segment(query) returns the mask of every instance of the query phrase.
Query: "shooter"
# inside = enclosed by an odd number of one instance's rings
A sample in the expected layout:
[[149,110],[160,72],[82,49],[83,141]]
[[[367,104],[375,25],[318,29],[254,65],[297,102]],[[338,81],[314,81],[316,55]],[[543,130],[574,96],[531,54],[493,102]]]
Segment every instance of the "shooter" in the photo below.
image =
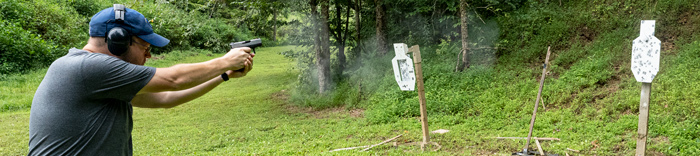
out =
[[148,108],[171,108],[200,97],[228,79],[242,77],[252,70],[254,54],[250,54],[251,48],[243,47],[229,50],[224,56],[200,63],[180,64],[165,68],[144,67],[146,59],[151,57],[150,51],[151,46],[162,47],[168,44],[169,40],[153,32],[152,27],[142,14],[117,3],[113,7],[102,10],[91,18],[89,30],[90,38],[82,49],[73,48],[65,55],[52,63],[36,92],[32,103],[29,127],[29,155],[132,155],[132,106]]

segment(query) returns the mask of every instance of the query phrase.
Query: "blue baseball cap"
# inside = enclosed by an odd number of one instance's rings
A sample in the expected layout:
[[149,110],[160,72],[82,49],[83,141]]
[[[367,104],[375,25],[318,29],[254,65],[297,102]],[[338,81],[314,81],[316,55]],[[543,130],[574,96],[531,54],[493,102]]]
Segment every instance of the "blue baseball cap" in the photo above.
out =
[[90,23],[89,22],[90,27],[89,34],[92,37],[104,37],[112,28],[116,27],[120,27],[129,30],[133,36],[137,36],[147,42],[154,46],[159,47],[163,47],[169,43],[169,39],[165,38],[158,34],[154,33],[152,27],[146,18],[140,13],[132,9],[126,8],[124,15],[124,22],[116,22],[115,15],[114,7],[110,7],[99,12],[92,17]]

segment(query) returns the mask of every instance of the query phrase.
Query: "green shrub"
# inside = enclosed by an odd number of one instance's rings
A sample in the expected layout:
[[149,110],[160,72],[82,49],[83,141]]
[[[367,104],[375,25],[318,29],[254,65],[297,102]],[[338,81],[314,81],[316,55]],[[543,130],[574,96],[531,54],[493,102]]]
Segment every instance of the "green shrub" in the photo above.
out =
[[40,36],[42,39],[56,43],[59,47],[65,50],[71,47],[82,47],[86,42],[88,38],[88,18],[77,13],[73,7],[67,5],[65,1],[51,0],[38,0],[30,1],[8,0],[0,3],[0,10],[2,18],[9,22],[18,23],[22,28]]
[[252,39],[250,36],[244,33],[240,29],[236,29],[232,27],[219,19],[208,19],[197,25],[195,25],[199,28],[195,30],[195,34],[192,36],[193,46],[203,49],[208,49],[218,53],[227,52],[230,48],[229,43],[239,41]]
[[237,41],[252,39],[250,33],[244,29],[236,27],[229,23],[227,19],[219,18],[211,18],[195,10],[189,12],[179,9],[173,5],[163,3],[163,4],[148,2],[137,2],[133,4],[127,3],[127,6],[142,13],[147,18],[152,20],[152,25],[155,32],[170,40],[170,42],[167,47],[153,49],[153,53],[161,53],[179,49],[186,49],[197,48],[210,50],[216,53],[228,52],[230,48],[229,43]]
[[95,14],[101,10],[106,8],[110,5],[107,3],[101,2],[93,0],[68,0],[68,4],[75,9],[75,11],[79,14],[84,17],[90,18]]
[[8,22],[4,20],[0,20],[0,63],[0,75],[29,70],[38,67],[42,67],[49,64],[62,53],[58,51],[58,48],[52,42],[48,42],[42,39],[37,35],[23,29],[17,24]]
[[73,47],[82,47],[87,40],[87,18],[75,13],[74,8],[67,6],[63,1],[45,0],[30,1],[8,0],[0,3],[0,19],[2,19],[2,45],[2,69],[0,69],[0,73],[6,74],[14,72],[20,72],[39,67],[43,67],[49,64],[56,58],[66,53],[68,48]]

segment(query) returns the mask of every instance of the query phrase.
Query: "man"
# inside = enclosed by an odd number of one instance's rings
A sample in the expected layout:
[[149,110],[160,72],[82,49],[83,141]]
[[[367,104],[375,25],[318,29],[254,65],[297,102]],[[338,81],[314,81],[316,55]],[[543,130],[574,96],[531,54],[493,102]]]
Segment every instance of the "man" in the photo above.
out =
[[29,129],[29,155],[132,155],[132,106],[151,108],[170,108],[197,98],[206,93],[230,77],[235,78],[245,76],[252,68],[254,54],[250,54],[250,48],[242,48],[232,49],[222,57],[199,63],[189,64],[181,64],[166,68],[156,68],[142,66],[150,55],[150,46],[164,47],[169,40],[153,32],[151,25],[142,14],[134,10],[126,8],[122,5],[115,5],[94,15],[90,22],[90,37],[87,44],[81,49],[71,48],[69,53],[53,62],[36,92],[32,104]]

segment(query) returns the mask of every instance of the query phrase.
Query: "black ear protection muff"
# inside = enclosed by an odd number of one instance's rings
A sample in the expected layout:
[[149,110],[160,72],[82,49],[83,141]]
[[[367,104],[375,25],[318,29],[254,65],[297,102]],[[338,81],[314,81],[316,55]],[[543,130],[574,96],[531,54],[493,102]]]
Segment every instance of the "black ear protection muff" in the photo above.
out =
[[[129,46],[131,45],[132,39],[132,34],[126,29],[119,27],[115,27],[109,30],[105,36],[105,41],[107,44],[109,51],[113,54],[117,56],[121,56],[123,54],[128,51]],[[114,23],[124,23],[125,10],[125,6],[121,4],[114,4],[115,18]]]

